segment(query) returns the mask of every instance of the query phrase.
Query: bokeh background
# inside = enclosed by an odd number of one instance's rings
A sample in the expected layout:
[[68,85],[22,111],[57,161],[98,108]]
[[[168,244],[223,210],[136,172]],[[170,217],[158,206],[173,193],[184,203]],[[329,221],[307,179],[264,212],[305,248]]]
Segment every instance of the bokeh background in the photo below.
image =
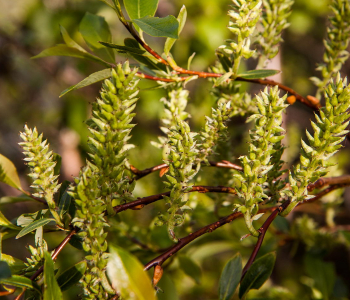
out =
[[[96,0],[0,0],[0,152],[15,163],[24,187],[28,190],[30,185],[19,142],[19,134],[25,123],[42,131],[54,150],[62,156],[61,180],[70,180],[77,175],[86,157],[88,133],[84,122],[89,116],[90,104],[98,94],[100,83],[70,93],[59,99],[60,92],[102,67],[94,63],[65,57],[30,58],[46,48],[62,42],[58,25],[63,25],[74,39],[87,48],[79,32],[79,23],[87,11],[105,17],[111,28],[114,43],[120,44],[129,35],[110,8]],[[346,231],[341,237],[321,237],[319,241],[312,227],[325,227],[325,204],[315,204],[298,211],[286,221],[278,220],[267,236],[261,254],[277,250],[277,263],[271,279],[259,293],[251,295],[260,299],[321,299],[314,287],[315,280],[305,269],[304,260],[307,255],[321,255],[323,260],[330,264],[339,287],[334,299],[348,299],[350,282],[349,236]],[[217,299],[217,291],[220,274],[226,261],[238,251],[247,259],[255,242],[254,238],[239,240],[247,232],[241,219],[200,239],[180,252],[201,268],[201,278],[196,270],[190,277],[191,270],[184,270],[183,261],[175,259],[165,270],[166,274],[160,285],[166,293],[160,294],[159,299]],[[327,0],[296,0],[289,20],[291,25],[283,34],[284,42],[281,46],[280,53],[273,65],[283,70],[278,79],[303,95],[314,95],[316,90],[309,77],[319,75],[315,69],[317,63],[322,61],[324,39],[329,9]],[[215,50],[229,36],[227,12],[230,0],[160,0],[157,16],[177,15],[182,5],[186,5],[188,16],[186,25],[172,52],[178,64],[185,67],[189,56],[196,52],[191,68],[204,71],[215,62]],[[136,124],[131,142],[138,146],[131,152],[130,163],[141,169],[162,163],[162,152],[151,145],[161,133],[159,129],[163,106],[159,100],[166,95],[162,89],[150,90],[156,83],[144,80],[141,84],[140,100],[137,107]],[[160,203],[139,211],[126,212],[115,220],[111,236],[111,242],[127,248],[145,262],[156,255],[157,250],[170,245],[165,232],[158,228],[151,232],[148,228],[159,211],[164,211],[164,206]],[[313,117],[311,110],[297,103],[288,109],[284,124],[288,133],[286,161],[289,165],[297,160],[301,137]],[[188,109],[191,115],[190,124],[195,132],[205,123],[204,115],[209,113],[216,100],[210,93],[212,82],[200,79],[187,84],[190,94]],[[213,195],[191,195],[192,202],[198,201],[189,221],[179,234],[184,235],[229,213],[225,211],[213,213],[216,207]],[[246,153],[247,126],[240,116],[229,122],[234,159]],[[335,210],[337,224],[350,224],[350,191],[341,191],[328,198],[329,203],[339,202]],[[137,182],[135,195],[140,197],[163,192],[164,188],[158,174],[153,174]],[[33,243],[33,236],[27,236],[19,240],[11,239],[4,241],[3,252],[24,259],[29,254],[25,247]],[[0,209],[9,219],[16,218],[19,214],[33,212],[41,207],[35,203],[6,204],[0,201]],[[56,264],[63,269],[82,258],[82,254],[69,244]],[[341,170],[336,175],[350,173],[348,140],[341,154],[335,159]],[[62,240],[63,234],[49,233],[46,238],[51,249]],[[163,38],[147,38],[148,43],[159,52],[162,52]],[[19,194],[16,190],[0,183],[0,197]],[[214,171],[207,169],[201,176],[204,183],[212,186]],[[134,238],[149,246],[149,250],[143,250],[134,243]],[[264,87],[245,85],[241,86],[255,93]],[[342,69],[342,75],[350,75],[350,63],[348,61]],[[242,68],[255,69],[256,61],[250,60]],[[67,299],[75,299],[77,290],[65,295]],[[298,221],[299,227],[294,224],[291,231],[286,231],[291,225],[293,219]],[[124,56],[116,56],[116,62],[126,60]]]

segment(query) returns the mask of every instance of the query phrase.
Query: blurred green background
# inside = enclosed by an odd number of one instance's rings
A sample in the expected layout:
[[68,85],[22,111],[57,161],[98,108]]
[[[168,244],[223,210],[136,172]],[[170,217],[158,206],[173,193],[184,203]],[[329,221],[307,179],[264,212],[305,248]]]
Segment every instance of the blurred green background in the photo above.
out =
[[[70,180],[77,175],[85,159],[87,132],[84,122],[89,116],[90,104],[98,94],[100,84],[93,85],[58,98],[61,92],[102,67],[94,63],[66,57],[30,58],[46,48],[62,42],[58,25],[63,25],[74,39],[86,48],[79,31],[79,23],[86,11],[105,17],[111,28],[114,42],[120,44],[129,35],[110,8],[96,0],[1,0],[0,5],[0,153],[12,160],[18,169],[23,186],[30,190],[19,142],[19,134],[25,123],[43,133],[55,151],[63,157],[61,180]],[[305,262],[310,255],[319,259],[315,264],[319,264],[335,283],[331,299],[349,299],[350,273],[350,237],[346,230],[342,234],[320,233],[315,228],[325,226],[325,208],[336,201],[337,224],[350,224],[350,193],[341,191],[336,196],[330,196],[327,203],[311,205],[296,212],[287,220],[277,220],[267,236],[260,255],[278,249],[276,267],[271,278],[260,292],[250,294],[249,299],[326,299],[319,292],[319,282]],[[192,269],[184,271],[181,261],[175,258],[172,264],[165,268],[165,276],[159,284],[164,291],[158,299],[216,299],[220,273],[228,259],[238,251],[247,259],[255,242],[253,238],[239,240],[247,232],[242,220],[238,220],[204,237],[179,252],[190,259],[202,270],[191,274]],[[316,89],[308,78],[319,75],[315,70],[316,64],[322,60],[324,38],[329,10],[327,0],[296,0],[290,20],[291,25],[283,34],[284,39],[277,62],[281,62],[281,81],[303,95],[313,95]],[[178,64],[186,68],[188,58],[192,53],[196,53],[192,66],[193,70],[205,70],[215,62],[215,50],[229,36],[227,11],[230,4],[230,0],[160,0],[157,16],[177,15],[182,5],[186,5],[188,14],[187,23],[172,52]],[[111,242],[127,248],[140,258],[144,263],[157,255],[157,250],[171,245],[163,228],[157,228],[152,232],[148,229],[158,212],[165,209],[161,202],[139,211],[124,212],[113,221],[115,225],[111,231]],[[141,169],[162,163],[162,152],[149,144],[151,140],[156,141],[161,132],[159,128],[163,107],[160,98],[166,96],[163,90],[146,90],[156,84],[143,79],[137,109],[136,124],[131,142],[138,146],[131,152],[130,163]],[[192,116],[189,123],[195,132],[205,123],[204,115],[209,114],[215,100],[209,91],[213,83],[200,79],[187,84],[190,94],[188,110]],[[300,139],[313,116],[312,111],[297,103],[288,109],[285,121],[288,137],[287,161],[290,165],[297,159]],[[191,198],[193,210],[191,218],[179,232],[180,237],[231,212],[223,210],[214,214],[216,197],[212,195],[200,195],[192,194]],[[236,117],[230,122],[231,144],[236,158],[245,154],[246,147],[247,127],[243,118]],[[141,197],[163,192],[164,188],[158,174],[153,174],[137,182],[135,195]],[[10,239],[4,242],[3,252],[23,259],[29,254],[25,247],[33,242],[33,236],[27,236],[19,240]],[[4,204],[0,202],[0,209],[9,219],[17,217],[20,213],[33,212],[41,207],[37,203],[14,204]],[[82,258],[82,253],[68,245],[58,260],[57,266],[65,268]],[[342,170],[335,175],[349,172],[349,141],[345,141],[345,148],[336,160]],[[207,168],[201,174],[203,184],[213,185],[215,171]],[[50,250],[63,239],[63,234],[46,234]],[[158,52],[162,52],[163,38],[147,38],[147,42]],[[19,192],[0,183],[0,196],[14,195]],[[133,237],[150,246],[146,252],[131,241]],[[342,68],[343,75],[350,75],[350,62]],[[263,87],[254,85],[246,87],[256,94]],[[255,69],[256,61],[252,60],[246,63],[246,69]],[[76,295],[66,293],[66,299],[75,299]],[[116,56],[116,62],[125,60],[124,56]]]

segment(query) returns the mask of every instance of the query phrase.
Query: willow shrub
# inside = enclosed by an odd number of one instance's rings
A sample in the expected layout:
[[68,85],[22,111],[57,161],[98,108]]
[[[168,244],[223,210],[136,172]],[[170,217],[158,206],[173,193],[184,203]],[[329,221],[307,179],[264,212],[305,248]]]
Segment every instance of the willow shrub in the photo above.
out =
[[[168,277],[162,282],[162,275],[180,268],[199,284],[201,273],[195,255],[176,255],[179,250],[193,240],[242,216],[246,227],[239,229],[255,248],[242,271],[242,256],[238,253],[228,261],[217,281],[219,299],[246,298],[249,290],[262,289],[252,294],[271,299],[293,299],[293,292],[281,287],[261,288],[273,271],[276,257],[273,251],[255,259],[270,224],[276,219],[274,230],[292,239],[299,234],[308,247],[322,249],[322,243],[344,243],[349,236],[338,231],[333,215],[327,218],[327,226],[337,234],[332,236],[318,229],[314,221],[306,216],[290,222],[282,218],[290,214],[296,206],[318,200],[333,190],[350,184],[348,176],[326,177],[331,167],[337,164],[333,156],[341,149],[348,132],[350,97],[350,86],[339,72],[349,54],[346,50],[349,42],[350,4],[349,0],[333,0],[326,34],[324,60],[318,67],[320,78],[311,78],[317,87],[316,96],[303,97],[291,89],[266,78],[280,71],[264,69],[266,62],[277,55],[282,32],[288,25],[287,21],[294,1],[264,0],[231,0],[228,29],[231,35],[216,51],[217,61],[206,72],[190,71],[191,56],[186,69],[178,66],[170,51],[186,25],[186,6],[182,7],[178,16],[155,17],[159,0],[124,1],[124,7],[119,0],[100,0],[110,7],[131,35],[120,45],[113,43],[108,25],[102,17],[87,13],[80,24],[80,31],[88,47],[89,52],[73,40],[65,29],[61,27],[63,43],[43,51],[34,58],[58,55],[75,57],[100,63],[104,68],[62,92],[62,96],[74,90],[102,81],[100,94],[92,105],[91,118],[85,122],[90,133],[86,163],[79,175],[70,182],[59,182],[60,156],[49,149],[49,144],[35,128],[24,127],[20,141],[32,183],[32,191],[23,191],[14,164],[4,156],[0,156],[0,180],[24,193],[22,197],[7,197],[7,202],[36,201],[41,203],[42,209],[21,215],[11,221],[0,213],[1,243],[14,236],[18,239],[30,233],[35,243],[27,248],[30,254],[26,262],[0,251],[0,278],[3,290],[1,296],[16,293],[28,299],[63,299],[63,292],[78,284],[80,288],[79,297],[85,299],[173,299],[177,297]],[[165,92],[164,109],[160,122],[163,135],[150,143],[161,151],[160,165],[140,171],[129,162],[129,151],[136,146],[129,143],[135,125],[135,109],[139,100],[139,80],[151,80]],[[315,121],[311,121],[313,132],[306,131],[307,140],[301,140],[300,159],[290,169],[283,161],[286,131],[282,117],[297,100],[315,111]],[[315,299],[346,299],[346,287],[330,263],[308,254],[305,260],[307,276],[303,280],[309,287],[309,296]],[[187,107],[189,100],[188,82],[197,80],[211,80],[214,103],[202,129],[196,131],[191,129]],[[234,161],[228,121],[236,116],[244,117],[250,124],[247,151]],[[146,197],[135,197],[134,192],[137,180],[159,169],[166,192]],[[216,204],[206,207],[205,213],[217,216],[221,208],[232,213],[204,227],[196,226],[196,209],[204,209],[200,197],[191,197],[193,192],[209,193]],[[134,209],[135,216],[144,214],[143,207],[157,201],[161,202],[160,211],[148,211],[150,222],[146,230],[140,224],[118,216],[123,210]],[[56,270],[54,260],[65,260],[59,254],[69,242],[72,250],[81,252],[85,258],[65,270]],[[158,54],[145,40],[147,35],[166,38],[162,55]],[[63,232],[69,234],[57,248],[47,244],[46,235],[50,232]],[[240,86],[241,81],[266,85],[260,93],[251,94]],[[257,69],[239,72],[246,59],[258,60]],[[115,52],[128,56],[124,63],[115,63]],[[214,178],[206,178],[208,167],[217,168]],[[333,212],[342,202],[338,201],[333,205],[322,205],[326,211],[331,207]],[[143,267],[139,259],[146,262],[158,252],[162,253]],[[153,267],[153,282],[144,270]],[[108,233],[118,234],[119,238],[109,239]],[[129,243],[115,243],[119,240],[129,239]],[[168,248],[161,250],[165,238]]]

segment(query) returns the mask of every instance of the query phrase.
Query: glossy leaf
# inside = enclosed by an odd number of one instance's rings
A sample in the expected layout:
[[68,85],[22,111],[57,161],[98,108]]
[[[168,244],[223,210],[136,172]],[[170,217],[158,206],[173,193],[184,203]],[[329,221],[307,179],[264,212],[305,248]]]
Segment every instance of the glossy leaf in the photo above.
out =
[[25,267],[24,262],[21,260],[12,256],[2,253],[1,256],[1,260],[6,262],[8,265],[12,273],[12,274],[16,274],[22,271]]
[[58,300],[63,299],[62,294],[62,293],[55,277],[54,266],[54,264],[50,254],[46,251],[44,257],[45,257],[44,268],[44,300]]
[[158,300],[179,300],[179,296],[174,283],[172,280],[171,276],[169,276],[165,271],[160,281],[157,285],[162,291],[160,291],[157,295]]
[[[23,276],[16,275],[12,275],[12,277],[6,279],[2,279],[0,282],[2,284],[4,284],[17,287],[24,288],[32,289],[36,288],[37,289],[36,285],[33,285],[32,281],[30,279]],[[40,292],[40,289],[37,291]]]
[[24,227],[28,225],[34,221],[39,219],[48,212],[48,209],[42,209],[44,210],[40,210],[34,213],[25,213],[21,215],[17,218],[17,225],[20,226]]
[[68,181],[64,181],[61,186],[59,192],[59,198],[58,196],[59,201],[58,205],[59,209],[59,214],[60,218],[62,218],[64,214],[64,213],[68,211],[71,204],[71,201],[72,197],[68,194],[67,189],[69,188],[70,184],[70,182]]
[[181,270],[183,271],[189,276],[194,279],[197,284],[200,284],[201,278],[201,270],[200,268],[193,260],[186,256],[181,255],[178,257]]
[[124,1],[124,5],[130,19],[139,19],[146,16],[154,16],[155,13],[157,9],[159,0],[126,0],[128,1]]
[[77,284],[84,274],[86,269],[87,265],[86,261],[81,261],[65,271],[57,278],[57,282],[62,292],[68,289],[72,286],[76,284]]
[[105,69],[91,74],[87,77],[81,81],[77,84],[66,89],[61,93],[59,97],[61,97],[70,92],[74,90],[82,88],[90,85],[97,82],[110,78],[111,74],[111,69]]
[[127,53],[141,55],[145,53],[146,51],[139,48],[135,48],[119,45],[118,45],[111,43],[103,42],[101,42],[99,43],[107,47],[117,49],[117,51],[123,53]]
[[5,217],[1,211],[0,212],[0,226],[1,226],[12,229],[19,230],[20,230],[20,227],[17,226],[13,224]]
[[156,37],[167,37],[177,39],[178,37],[178,33],[179,23],[174,16],[169,16],[162,18],[148,16],[141,18],[132,20],[135,24],[139,26],[141,30],[150,35]]
[[229,73],[226,73],[219,78],[218,79],[215,84],[214,86],[218,86],[227,81],[233,74],[232,72],[227,72]]
[[239,297],[240,299],[246,295],[251,289],[259,289],[265,282],[270,276],[274,267],[276,257],[275,253],[268,253],[255,261],[251,266],[245,275],[241,283],[239,291]]
[[87,51],[78,44],[70,37],[68,33],[64,27],[60,25],[60,29],[61,35],[63,39],[67,46],[74,48],[82,52],[87,53]]
[[115,9],[115,7],[111,4],[109,0],[99,0],[104,3],[113,9]]
[[83,245],[82,247],[83,239],[83,238],[76,235],[75,235],[70,239],[69,244],[71,245],[77,249],[79,250],[83,250]]
[[228,261],[223,270],[221,274],[219,285],[219,299],[222,300],[227,300],[231,299],[231,298],[235,292],[237,287],[238,287],[241,277],[242,271],[242,260],[241,256],[238,252],[233,258]]
[[114,54],[112,50],[105,47],[98,42],[100,41],[111,42],[111,33],[108,25],[104,18],[87,12],[83,18],[79,26],[79,30],[90,49],[105,60],[110,62],[114,62]]
[[237,75],[237,77],[240,77],[246,79],[255,79],[264,78],[278,74],[281,71],[277,70],[261,69],[259,70],[253,70],[247,71],[243,73]]
[[49,223],[53,221],[56,221],[52,218],[44,218],[39,220],[38,220],[31,223],[21,230],[16,237],[16,239],[20,238],[29,233],[33,231],[42,226],[44,226]]
[[54,168],[54,175],[59,176],[60,174],[61,166],[62,162],[62,158],[59,154],[55,153],[53,153],[53,160],[56,164]]
[[4,156],[0,154],[0,181],[17,189],[22,190],[21,185],[16,168],[12,162],[7,158]]
[[12,277],[11,276],[11,270],[7,262],[2,260],[0,260],[0,280],[8,278]]
[[100,58],[87,52],[84,49],[84,52],[75,48],[70,47],[64,44],[59,44],[55,46],[44,50],[41,53],[31,58],[34,59],[51,56],[63,56],[74,57],[84,59],[88,59],[99,63],[105,66],[110,66],[109,64]]
[[0,198],[0,204],[17,203],[19,202],[34,201],[34,199],[26,195],[21,195],[19,196],[7,196]]
[[122,248],[114,247],[110,247],[110,258],[107,267],[107,273],[112,286],[120,296],[126,299],[149,300],[155,300],[156,298],[154,290],[150,279],[147,274],[143,269],[143,265],[132,255]]
[[[143,55],[139,55],[131,53],[130,53],[133,58],[146,66],[152,70],[161,70],[165,71],[167,69],[166,68],[163,64],[159,63],[155,63],[154,61],[147,57]],[[126,38],[124,41],[125,46],[132,48],[137,48],[141,50],[140,46],[136,40],[130,38]]]
[[[178,22],[179,22],[178,35],[179,36],[185,24],[187,17],[187,11],[185,5],[183,5],[181,9],[177,18]],[[168,55],[170,51],[176,40],[177,39],[171,38],[167,38],[167,39],[164,46],[164,51],[165,55]]]
[[306,271],[310,277],[314,280],[315,286],[322,294],[322,299],[330,299],[331,294],[332,294],[336,278],[335,268],[333,264],[329,262],[325,262],[319,258],[309,255],[305,256],[305,265]]

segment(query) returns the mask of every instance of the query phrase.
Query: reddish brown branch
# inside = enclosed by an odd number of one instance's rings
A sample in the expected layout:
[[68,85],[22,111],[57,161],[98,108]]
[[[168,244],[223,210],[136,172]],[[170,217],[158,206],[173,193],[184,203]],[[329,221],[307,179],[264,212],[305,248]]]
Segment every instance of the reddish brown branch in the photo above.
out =
[[[137,180],[151,173],[164,169],[168,167],[168,165],[164,163],[153,167],[142,170],[140,170],[131,165],[130,168],[131,172],[135,174],[135,179]],[[244,170],[241,166],[237,165],[225,160],[224,160],[220,162],[209,161],[210,166],[223,168],[234,169],[240,171]]]
[[242,214],[238,212],[230,215],[204,227],[189,235],[179,240],[177,244],[170,248],[164,253],[154,259],[145,265],[143,269],[148,270],[152,267],[158,265],[162,265],[166,260],[177,252],[185,246],[197,238],[206,233],[211,232],[224,225],[231,222],[235,219],[242,216]]
[[[162,199],[166,196],[170,196],[170,192],[166,192],[142,198],[141,198],[137,200],[127,203],[119,205],[114,207],[114,211],[117,213],[129,209],[139,208],[143,208],[144,206],[152,203]],[[230,187],[218,186],[192,186],[191,190],[188,191],[188,193],[192,192],[196,192],[205,193],[210,192],[225,193],[236,194],[236,190]]]
[[[216,222],[208,225],[185,237],[179,240],[179,242],[170,248],[165,252],[154,259],[145,265],[144,269],[147,270],[154,266],[163,264],[166,260],[175,254],[185,246],[194,240],[207,232],[211,232],[235,219],[243,216],[243,213],[234,213],[224,218],[223,218]],[[244,275],[248,269],[255,259],[261,246],[266,232],[268,228],[272,222],[277,216],[283,210],[289,205],[290,201],[285,201],[282,205],[278,206],[263,208],[258,211],[258,213],[264,213],[272,210],[272,214],[268,218],[263,225],[259,230],[260,233],[257,243],[249,260],[245,268]],[[338,188],[344,187],[346,185],[334,185],[319,193],[315,197],[311,199],[302,201],[298,205],[306,204],[318,200],[325,195]]]
[[[73,229],[65,238],[55,249],[53,254],[52,255],[52,259],[56,261],[57,257],[70,240],[76,233],[77,232],[76,229]],[[30,278],[31,280],[35,280],[43,271],[43,266],[41,266],[41,268],[36,271]]]
[[314,110],[319,110],[321,107],[320,103],[316,101],[310,101],[309,99],[305,98],[292,89],[280,83],[267,79],[247,79],[239,77],[238,77],[234,80],[254,83],[262,85],[278,86],[278,88],[287,92],[292,95],[294,95],[297,100],[306,105]]
[[[73,229],[65,238],[55,249],[53,254],[52,255],[52,259],[55,260],[59,254],[67,244],[70,240],[76,233],[77,232],[76,229]],[[42,265],[30,278],[32,281],[34,280],[43,272],[44,268]],[[19,300],[24,294],[26,290],[26,288],[23,288],[22,292],[15,298],[15,300]]]
[[[268,86],[278,86],[280,89],[285,91],[294,96],[299,101],[314,110],[317,110],[321,108],[320,101],[310,101],[309,99],[302,96],[292,89],[280,83],[267,79],[249,79],[238,77],[234,80],[239,81],[248,82]],[[187,74],[193,76],[197,76],[201,78],[220,78],[223,74],[196,71],[186,70],[176,66],[175,70],[182,74]],[[187,80],[191,76],[179,77],[173,79],[167,78],[155,77],[138,72],[136,75],[141,78],[157,81],[170,82],[176,82],[183,81]]]
[[209,161],[210,166],[218,167],[222,168],[226,168],[233,169],[240,171],[243,171],[243,168],[241,166],[237,165],[225,160],[223,160],[220,162]]
[[327,185],[335,185],[350,184],[350,175],[343,175],[345,176],[333,177],[329,177],[321,178],[314,183],[308,185],[308,191],[310,191],[310,192],[317,188],[318,189]]
[[138,43],[148,52],[154,57],[155,57],[157,61],[165,65],[168,65],[168,62],[165,60],[155,51],[144,41],[141,39],[135,30],[130,23],[127,22],[122,19],[120,19],[120,20],[125,27]]
[[269,227],[273,221],[278,215],[281,212],[289,205],[290,201],[286,201],[281,205],[273,209],[271,214],[270,215],[266,220],[263,225],[258,231],[260,233],[258,239],[258,240],[250,257],[248,261],[243,269],[241,279],[242,280],[248,270],[255,260],[258,253],[260,249],[266,233]]

